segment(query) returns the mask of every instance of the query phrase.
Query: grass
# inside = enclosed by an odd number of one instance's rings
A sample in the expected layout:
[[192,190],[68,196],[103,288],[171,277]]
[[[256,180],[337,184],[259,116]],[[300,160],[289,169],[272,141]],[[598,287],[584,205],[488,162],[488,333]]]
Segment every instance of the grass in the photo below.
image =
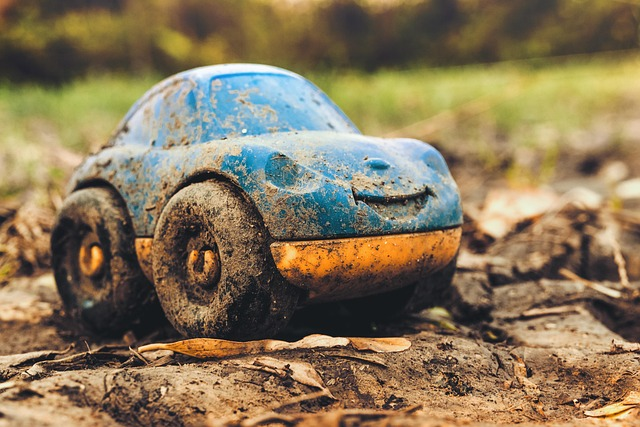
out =
[[317,76],[317,83],[366,131],[372,133],[384,133],[433,116],[444,111],[459,109],[469,102],[483,100],[492,106],[484,118],[494,121],[501,131],[510,134],[527,124],[546,124],[564,131],[587,126],[594,116],[604,113],[618,113],[628,107],[630,102],[635,104],[640,94],[640,81],[637,77],[640,67],[640,56],[614,59],[568,62],[535,66],[530,63],[520,62],[437,69],[418,69],[403,71],[384,71],[373,74],[348,73]]
[[99,148],[134,101],[158,79],[150,77],[130,78],[114,76],[100,76],[77,81],[61,88],[45,88],[37,86],[0,86],[0,168],[5,173],[0,183],[0,197],[18,194],[27,190],[51,187],[59,189],[68,176],[70,165],[76,162],[76,154],[83,155]]
[[113,76],[100,76],[74,82],[64,87],[47,89],[39,86],[0,86],[0,116],[3,126],[9,125],[13,131],[26,136],[39,123],[55,133],[63,146],[80,152],[89,150],[100,144],[110,132],[135,100],[158,79],[149,77],[141,78],[129,78]]
[[[340,106],[365,133],[375,135],[399,134],[437,142],[441,147],[460,150],[466,155],[475,156],[489,168],[499,166],[502,153],[508,150],[516,158],[507,174],[530,173],[542,180],[550,179],[557,168],[558,152],[568,145],[594,144],[603,139],[610,143],[626,139],[628,123],[640,117],[640,56],[541,63],[521,62],[451,68],[386,71],[370,74],[349,71],[307,75]],[[60,161],[61,153],[83,155],[101,146],[132,103],[159,78],[150,76],[138,78],[106,75],[89,78],[58,88],[0,85],[0,170],[5,171],[0,186],[0,197],[20,193],[31,188],[60,187],[68,175],[68,162]],[[532,156],[538,159],[535,168],[528,164]]]

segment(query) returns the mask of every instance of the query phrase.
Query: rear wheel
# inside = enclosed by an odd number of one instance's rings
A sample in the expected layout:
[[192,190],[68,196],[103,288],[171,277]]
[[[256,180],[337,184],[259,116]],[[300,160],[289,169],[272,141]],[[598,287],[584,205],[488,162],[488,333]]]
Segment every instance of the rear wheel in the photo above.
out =
[[123,201],[115,191],[105,188],[90,188],[74,192],[65,201],[58,215],[51,237],[52,263],[56,283],[67,313],[84,327],[96,333],[113,334],[137,327],[150,308],[157,304],[151,285],[141,272],[135,252],[133,227]]
[[178,331],[189,337],[201,336],[237,339],[257,338],[272,335],[286,325],[295,309],[300,291],[285,281],[276,269],[267,241],[267,232],[256,209],[232,185],[216,182],[204,182],[190,185],[177,193],[168,203],[159,218],[154,239],[153,270],[157,294],[167,317]]

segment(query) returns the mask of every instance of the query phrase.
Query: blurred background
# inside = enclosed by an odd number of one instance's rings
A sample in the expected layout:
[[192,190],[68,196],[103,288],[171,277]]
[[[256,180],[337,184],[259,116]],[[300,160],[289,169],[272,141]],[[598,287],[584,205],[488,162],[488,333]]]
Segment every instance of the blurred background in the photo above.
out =
[[224,62],[263,62],[303,71],[314,70],[355,69],[370,72],[385,68],[434,67],[637,49],[640,3],[608,0],[408,0],[214,0],[1,0],[0,5],[0,71],[5,79],[16,82],[62,83],[92,73],[112,72],[169,74],[199,65]]
[[634,195],[640,162],[640,0],[215,0],[0,0],[0,224],[27,201],[54,209],[60,202],[68,176],[84,155],[100,148],[132,103],[157,81],[178,71],[202,65],[230,62],[257,62],[281,66],[303,74],[327,92],[365,133],[380,136],[408,136],[431,142],[444,153],[462,189],[467,205],[482,198],[494,180],[509,186],[571,186],[576,180],[618,203],[617,184],[632,181],[625,188]]

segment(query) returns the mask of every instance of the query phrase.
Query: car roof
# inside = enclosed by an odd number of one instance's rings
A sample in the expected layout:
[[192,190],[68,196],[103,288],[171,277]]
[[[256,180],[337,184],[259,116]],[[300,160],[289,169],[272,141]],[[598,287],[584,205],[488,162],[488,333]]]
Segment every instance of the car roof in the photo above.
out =
[[[213,81],[229,79],[246,76],[250,79],[254,77],[263,76],[284,77],[291,79],[308,88],[310,92],[320,97],[315,102],[318,106],[323,105],[327,107],[323,110],[332,114],[336,121],[329,120],[325,117],[314,118],[315,123],[326,123],[331,129],[341,129],[346,132],[359,132],[357,128],[345,114],[318,88],[312,82],[293,72],[277,67],[268,65],[244,63],[237,63],[233,64],[222,64],[200,67],[181,72],[165,79],[156,84],[145,93],[129,110],[115,129],[105,147],[116,145],[116,140],[121,133],[127,129],[131,119],[155,96],[167,90],[171,90],[172,86],[179,85],[183,82],[189,82],[197,87],[207,91]],[[216,120],[202,120],[208,124],[209,132],[213,131]],[[288,126],[295,122],[289,122],[282,128],[291,127],[287,130],[297,130],[308,129],[304,127],[299,128]],[[299,117],[311,117],[312,109],[302,109],[308,113]],[[257,132],[269,124],[263,119],[264,124],[255,128]],[[311,126],[311,130],[330,130],[321,128],[315,129]],[[214,139],[219,139],[214,131]],[[272,124],[268,129],[275,128]],[[338,122],[340,126],[334,127]],[[230,135],[224,134],[224,138]],[[295,117],[291,115],[287,117]]]
[[216,78],[245,75],[278,75],[291,77],[310,83],[300,75],[278,67],[268,65],[247,63],[231,63],[229,64],[221,64],[199,67],[187,70],[168,77],[156,84],[150,89],[139,99],[134,104],[127,113],[116,130],[115,134],[120,130],[121,126],[125,124],[137,110],[156,94],[177,81],[191,80],[198,84],[206,83],[211,80]]
[[196,80],[210,80],[211,78],[236,75],[251,74],[268,74],[285,75],[296,78],[303,79],[300,75],[278,67],[260,64],[242,63],[232,63],[230,64],[222,64],[199,67],[179,73],[173,77],[190,78]]

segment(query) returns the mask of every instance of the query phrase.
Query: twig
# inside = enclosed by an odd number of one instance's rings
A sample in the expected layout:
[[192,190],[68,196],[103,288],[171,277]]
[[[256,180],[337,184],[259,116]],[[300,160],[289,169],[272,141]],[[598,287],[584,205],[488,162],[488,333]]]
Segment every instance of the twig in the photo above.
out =
[[527,310],[521,313],[520,318],[531,318],[571,313],[577,313],[582,314],[587,311],[582,307],[577,305],[564,305],[562,306],[551,307],[545,308],[535,308]]
[[149,365],[150,363],[147,359],[138,352],[132,348],[130,346],[129,349],[132,354],[146,365]]
[[173,353],[169,354],[171,355],[166,355],[159,358],[149,363],[148,367],[159,367],[167,365],[174,361]]
[[592,282],[579,276],[566,268],[559,269],[559,274],[568,279],[576,281],[581,283],[595,291],[599,292],[603,294],[612,298],[617,299],[621,298],[623,294],[619,291],[594,282]]
[[630,284],[626,266],[626,262],[622,254],[622,251],[619,243],[616,237],[616,232],[619,228],[617,224],[613,219],[608,211],[606,209],[603,214],[603,219],[605,227],[605,233],[609,240],[610,245],[613,251],[614,261],[617,266],[621,284],[623,288],[630,289]]
[[324,397],[328,397],[332,400],[337,400],[330,393],[327,388],[319,391],[302,395],[285,401],[272,409],[275,411],[277,411],[288,406],[311,400],[313,400]]

